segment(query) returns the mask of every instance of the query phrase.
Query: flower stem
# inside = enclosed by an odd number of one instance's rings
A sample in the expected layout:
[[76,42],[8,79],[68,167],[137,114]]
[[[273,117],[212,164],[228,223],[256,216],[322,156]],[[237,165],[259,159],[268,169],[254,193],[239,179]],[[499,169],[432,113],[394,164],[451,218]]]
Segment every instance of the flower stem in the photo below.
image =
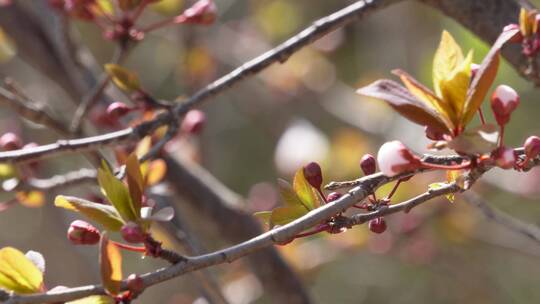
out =
[[481,121],[482,125],[485,125],[486,123],[483,113],[482,109],[480,107],[478,110],[479,117]]
[[500,129],[499,141],[498,146],[501,147],[502,147],[504,142],[504,133],[505,129],[503,124],[502,126],[501,124]]
[[391,199],[392,197],[395,193],[402,181],[401,179],[399,180],[398,180],[389,194],[388,193],[387,199]]
[[150,25],[140,30],[142,32],[147,33],[156,30],[160,28],[174,24],[175,18],[173,17],[174,18],[169,18],[156,23]]
[[313,230],[303,233],[298,234],[294,237],[295,239],[298,238],[309,236],[325,231],[329,229],[329,225],[327,224],[323,224],[321,225],[320,225]]
[[470,168],[472,163],[469,161],[468,161],[461,164],[451,165],[447,165],[435,164],[431,163],[423,162],[421,164],[424,168],[435,169],[454,170],[466,169]]
[[122,243],[121,243],[114,241],[110,241],[119,248],[131,251],[138,252],[142,252],[142,253],[146,252],[146,248],[142,246],[134,246]]

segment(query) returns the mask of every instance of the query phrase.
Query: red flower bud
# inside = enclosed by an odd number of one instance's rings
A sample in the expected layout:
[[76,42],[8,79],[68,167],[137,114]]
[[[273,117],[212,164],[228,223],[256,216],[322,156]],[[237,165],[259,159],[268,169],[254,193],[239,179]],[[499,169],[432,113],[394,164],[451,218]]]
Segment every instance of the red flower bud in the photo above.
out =
[[386,232],[387,227],[386,223],[383,217],[378,217],[380,218],[377,218],[370,220],[368,226],[371,231],[378,234],[383,233],[385,230]]
[[[523,36],[521,32],[519,30],[516,35],[509,40],[510,42],[515,43],[519,43],[523,40]],[[508,24],[503,28],[503,32],[513,30],[519,29],[519,25],[517,24]]]
[[217,9],[214,1],[210,0],[199,0],[192,6],[183,12],[182,14],[175,18],[175,23],[181,23],[194,24],[207,25],[211,24],[215,21],[217,14]]
[[503,146],[498,148],[492,152],[492,158],[495,160],[495,164],[499,167],[503,169],[509,169],[513,168],[516,162],[516,158],[515,151],[511,148],[507,148]]
[[528,158],[533,158],[537,157],[540,153],[540,137],[536,136],[531,136],[526,139],[526,140],[524,144],[525,154]]
[[22,146],[22,142],[20,138],[16,134],[10,132],[3,134],[0,138],[0,146],[2,149],[7,151],[20,149]]
[[315,188],[319,190],[322,185],[322,172],[321,168],[319,164],[315,162],[312,162],[304,166],[303,170],[304,176],[310,185]]
[[342,194],[337,192],[331,192],[327,197],[327,201],[330,202],[338,199],[342,197]]
[[206,114],[199,110],[191,110],[186,113],[184,120],[183,119],[181,126],[181,130],[186,133],[193,134],[199,134],[202,130],[206,124]]
[[497,123],[501,126],[505,125],[509,121],[511,113],[516,109],[519,104],[520,100],[519,96],[515,90],[509,86],[505,85],[499,85],[495,90],[492,96],[491,101],[491,106]]
[[136,274],[130,274],[127,278],[127,289],[136,294],[140,294],[144,289],[144,283],[141,277]]
[[67,237],[73,244],[82,245],[90,245],[97,244],[100,239],[100,233],[98,229],[90,224],[84,221],[80,220],[74,220],[70,225],[67,232]]
[[361,159],[360,164],[360,166],[364,174],[364,175],[368,175],[372,174],[376,172],[376,161],[373,155],[369,154],[365,154]]
[[418,168],[421,164],[420,159],[416,156],[402,143],[396,140],[396,141],[387,142],[380,147],[377,156],[377,160],[378,166],[384,175],[391,177],[407,171],[414,170]]
[[134,109],[121,102],[113,102],[107,107],[106,112],[108,116],[112,119],[116,119],[123,116],[127,114],[133,110]]
[[130,243],[139,243],[143,242],[146,238],[147,236],[146,234],[140,226],[136,223],[132,222],[127,222],[121,229],[121,234],[124,240]]

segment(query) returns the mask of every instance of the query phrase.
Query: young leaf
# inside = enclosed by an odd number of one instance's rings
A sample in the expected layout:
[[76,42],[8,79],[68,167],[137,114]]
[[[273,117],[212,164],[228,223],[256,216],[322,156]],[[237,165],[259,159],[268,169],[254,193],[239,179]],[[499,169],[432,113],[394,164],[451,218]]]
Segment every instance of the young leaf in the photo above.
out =
[[116,178],[110,170],[106,163],[104,162],[101,168],[98,169],[98,174],[97,178],[99,184],[107,198],[125,221],[135,221],[140,218],[140,214],[137,214],[134,207],[128,190],[124,183]]
[[441,96],[445,102],[445,103],[449,105],[455,115],[453,121],[454,125],[459,125],[461,121],[460,115],[462,114],[470,82],[472,58],[473,53],[471,50],[465,59],[445,78],[439,81]]
[[107,230],[114,231],[119,231],[125,222],[121,218],[116,209],[111,206],[107,205],[94,203],[92,202],[74,197],[62,196],[57,196],[54,203],[58,207],[82,213],[90,219],[95,221],[104,226]]
[[437,96],[442,96],[441,80],[442,81],[448,78],[463,60],[463,54],[460,46],[456,42],[450,33],[446,31],[443,31],[440,43],[436,51],[433,62],[433,69],[432,73],[434,89]]
[[270,221],[272,213],[272,211],[262,211],[252,214],[256,217],[263,221],[265,224],[270,226]]
[[448,103],[446,103],[440,98],[422,84],[415,79],[410,75],[404,71],[399,69],[396,69],[392,71],[393,74],[398,76],[405,85],[408,90],[411,93],[421,101],[430,106],[437,113],[439,118],[443,121],[447,129],[450,134],[455,127],[455,122],[457,119],[457,114],[453,110]]
[[357,90],[357,94],[384,100],[404,117],[415,123],[425,126],[429,126],[443,133],[448,133],[448,128],[434,108],[419,100],[406,89],[394,81],[386,79],[381,79],[367,86],[361,88]]
[[0,287],[21,294],[26,294],[39,292],[41,289],[43,281],[43,274],[23,253],[16,249],[11,247],[5,247],[0,250]]
[[3,63],[8,61],[13,57],[14,57],[17,51],[17,49],[15,43],[12,38],[8,36],[8,34],[4,31],[2,27],[0,27],[0,63]]
[[317,197],[313,188],[308,182],[305,177],[303,167],[296,172],[294,177],[293,184],[293,188],[296,193],[297,197],[299,198],[303,205],[307,209],[306,211],[315,209],[315,208],[319,207]]
[[284,225],[308,213],[308,210],[304,206],[300,205],[295,206],[279,207],[273,210],[270,219],[270,229],[277,225]]
[[449,142],[448,143],[448,147],[456,151],[470,155],[488,153],[494,150],[497,146],[498,134],[497,128],[493,125],[487,124],[474,129],[468,130],[458,136]]
[[279,191],[280,193],[285,205],[290,206],[303,205],[302,201],[300,201],[300,200],[290,184],[286,181],[282,179],[277,179]]
[[34,190],[34,191],[23,192],[21,191],[16,193],[16,197],[19,202],[22,205],[26,207],[40,207],[44,205],[45,201],[45,197],[43,192]]
[[134,73],[125,68],[122,67],[116,64],[105,64],[105,70],[111,77],[116,86],[125,91],[128,92],[136,91],[140,89],[140,84],[138,76]]
[[500,35],[482,62],[478,70],[469,87],[467,94],[467,96],[463,110],[461,126],[465,126],[470,122],[480,107],[488,91],[496,77],[499,61],[499,53],[502,47],[520,31],[517,29],[505,31]]
[[[447,183],[439,182],[435,183],[433,183],[428,186],[428,189],[431,190],[435,190],[448,185]],[[451,204],[452,203],[455,201],[455,194],[453,193],[451,193],[446,195],[445,196]]]
[[67,302],[64,304],[115,304],[116,302],[113,298],[109,296],[99,295],[95,295],[72,301]]
[[140,216],[140,211],[142,203],[142,198],[144,191],[144,182],[143,177],[141,173],[140,164],[137,156],[135,153],[131,153],[126,161],[126,175],[128,186],[129,192],[133,206],[135,214]]
[[122,258],[119,250],[117,246],[109,241],[105,232],[101,237],[100,246],[100,254],[99,259],[102,282],[105,289],[109,294],[113,295],[117,295],[120,290],[120,286],[122,279]]
[[143,174],[145,181],[146,186],[151,186],[156,184],[160,182],[164,177],[166,173],[167,169],[167,167],[165,161],[161,159],[157,159],[148,163],[147,166],[148,170],[147,170],[146,174]]

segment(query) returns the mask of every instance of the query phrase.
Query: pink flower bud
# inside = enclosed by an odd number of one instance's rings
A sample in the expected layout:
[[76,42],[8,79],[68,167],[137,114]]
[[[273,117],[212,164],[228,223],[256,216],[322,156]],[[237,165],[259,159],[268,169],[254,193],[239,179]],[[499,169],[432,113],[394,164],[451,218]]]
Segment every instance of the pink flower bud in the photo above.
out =
[[378,217],[380,218],[376,218],[369,221],[368,226],[371,231],[378,234],[383,233],[385,230],[386,232],[387,227],[386,223],[383,217]]
[[73,244],[82,245],[90,245],[97,244],[100,239],[100,234],[99,230],[90,224],[84,221],[80,220],[74,220],[70,225],[67,232],[67,237]]
[[125,115],[132,111],[134,109],[124,104],[126,103],[118,102],[113,102],[107,107],[106,112],[108,116],[112,119],[116,119]]
[[503,146],[498,148],[492,152],[492,157],[495,161],[495,164],[499,167],[503,169],[509,169],[513,168],[516,162],[516,156],[514,150],[511,148],[507,148]]
[[136,274],[130,274],[127,278],[127,289],[136,294],[140,294],[144,289],[144,283],[141,277]]
[[364,175],[368,175],[372,174],[376,172],[376,161],[373,155],[369,154],[365,154],[361,159],[360,164],[360,166],[364,174]]
[[7,151],[20,149],[22,146],[22,142],[20,138],[15,134],[11,132],[10,132],[3,134],[0,138],[0,146],[2,149]]
[[[523,36],[521,32],[519,31],[518,31],[515,36],[510,39],[509,41],[513,43],[519,43],[523,40]],[[517,24],[508,24],[503,28],[503,32],[509,31],[512,30],[519,30],[519,25]]]
[[200,134],[206,124],[206,114],[199,110],[191,110],[186,113],[184,120],[182,121],[181,128],[182,132],[193,134]]
[[182,14],[175,18],[175,23],[197,24],[202,25],[207,25],[211,24],[215,21],[217,14],[217,8],[213,0],[199,0],[192,6],[183,12]]
[[327,197],[327,201],[330,202],[338,199],[342,197],[342,194],[337,192],[331,192]]
[[147,236],[146,234],[140,226],[136,223],[132,222],[129,222],[122,226],[121,230],[121,234],[124,240],[130,243],[139,243],[143,242],[146,238]]
[[436,141],[444,140],[444,134],[438,130],[432,127],[428,126],[426,126],[424,132],[425,130],[425,134],[428,139]]
[[314,162],[312,162],[304,166],[303,170],[304,176],[310,185],[315,188],[319,190],[322,185],[322,172],[321,168],[318,163]]
[[525,154],[528,158],[533,158],[537,157],[540,153],[540,137],[536,136],[531,136],[526,139],[526,140],[524,144]]
[[505,125],[509,121],[511,113],[516,109],[519,104],[520,100],[518,93],[514,89],[509,86],[505,85],[499,85],[495,90],[492,96],[491,101],[491,106],[497,123],[501,126]]
[[420,159],[416,156],[402,143],[398,140],[387,142],[381,146],[378,152],[377,159],[378,166],[384,175],[391,177],[407,171],[414,170],[420,166]]

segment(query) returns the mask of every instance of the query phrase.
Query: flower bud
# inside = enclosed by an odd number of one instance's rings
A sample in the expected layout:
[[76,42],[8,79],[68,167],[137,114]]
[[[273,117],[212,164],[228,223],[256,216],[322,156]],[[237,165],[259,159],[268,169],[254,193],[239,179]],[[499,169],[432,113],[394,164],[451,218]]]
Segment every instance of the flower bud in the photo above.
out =
[[136,223],[132,222],[129,222],[122,226],[121,230],[121,234],[124,240],[130,243],[139,243],[143,242],[146,238],[147,236],[146,234],[140,226]]
[[106,112],[108,116],[112,119],[116,119],[125,115],[132,111],[134,109],[124,104],[126,103],[118,102],[113,102],[107,107]]
[[491,106],[497,123],[501,126],[505,125],[509,121],[511,113],[516,109],[519,104],[520,100],[518,93],[514,89],[509,86],[505,85],[499,85],[495,90],[492,96],[491,101]]
[[207,25],[211,24],[215,21],[217,14],[217,8],[213,0],[199,0],[189,8],[182,13],[182,14],[175,18],[175,23],[197,24],[202,25]]
[[378,217],[380,218],[376,218],[369,221],[368,226],[371,231],[378,234],[383,233],[385,230],[386,232],[387,227],[386,223],[383,217]]
[[530,158],[534,158],[538,156],[540,153],[540,137],[536,136],[531,136],[526,139],[526,140],[524,144],[525,153],[526,157]]
[[427,138],[434,141],[439,141],[444,140],[444,134],[438,130],[432,127],[428,126],[426,126],[424,131]]
[[0,146],[3,150],[7,151],[20,149],[22,146],[22,142],[20,138],[15,134],[11,132],[10,132],[3,134],[0,138]]
[[206,124],[206,114],[199,110],[191,110],[186,113],[184,120],[183,119],[181,126],[181,130],[186,133],[193,134],[200,134]]
[[373,155],[369,154],[365,154],[361,159],[360,164],[360,166],[364,174],[364,175],[368,175],[372,174],[376,172],[376,161]]
[[141,277],[136,274],[130,274],[127,278],[127,289],[136,294],[140,294],[144,289],[144,283]]
[[498,148],[492,152],[492,158],[495,160],[495,164],[499,167],[503,169],[509,169],[513,168],[516,162],[516,156],[514,150],[511,148],[507,148],[503,146]]
[[327,197],[327,201],[330,202],[338,199],[342,197],[342,194],[337,192],[331,192]]
[[304,176],[310,185],[315,188],[319,190],[322,185],[322,173],[321,168],[319,164],[315,162],[310,162],[312,163],[307,164],[303,169]]
[[67,237],[73,244],[82,245],[90,245],[97,244],[100,239],[100,233],[98,229],[90,224],[84,221],[80,220],[74,220],[70,225],[67,232]]
[[420,165],[420,159],[416,156],[402,143],[398,140],[387,142],[380,147],[377,156],[377,160],[378,166],[384,175],[391,177],[407,171],[417,169]]

